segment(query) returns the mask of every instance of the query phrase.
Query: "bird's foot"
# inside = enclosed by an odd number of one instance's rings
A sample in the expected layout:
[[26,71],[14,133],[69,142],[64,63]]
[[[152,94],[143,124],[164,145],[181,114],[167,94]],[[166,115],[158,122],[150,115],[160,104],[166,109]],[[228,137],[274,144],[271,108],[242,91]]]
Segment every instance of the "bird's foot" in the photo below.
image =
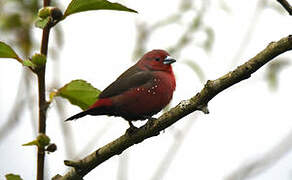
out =
[[146,119],[148,119],[147,124],[147,126],[148,128],[152,126],[153,125],[155,120],[157,120],[157,118],[154,118],[150,116],[145,116]]
[[127,134],[131,135],[135,133],[138,129],[136,126],[135,127],[131,121],[128,121],[128,122],[130,126],[126,131]]
[[[146,129],[149,129],[153,127],[155,122],[157,119],[158,118],[148,117],[148,120],[145,126]],[[154,135],[156,136],[160,134],[160,132],[159,131],[153,134]]]
[[145,115],[144,117],[143,115],[143,119],[146,119],[151,121],[152,119],[152,121],[157,119],[158,118],[153,118],[155,117]]

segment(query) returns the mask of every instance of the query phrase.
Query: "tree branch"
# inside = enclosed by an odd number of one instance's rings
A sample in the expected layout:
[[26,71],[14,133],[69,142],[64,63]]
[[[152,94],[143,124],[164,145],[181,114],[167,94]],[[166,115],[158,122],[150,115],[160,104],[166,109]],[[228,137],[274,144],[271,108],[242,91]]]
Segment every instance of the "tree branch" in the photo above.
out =
[[207,113],[207,103],[219,93],[237,83],[248,78],[256,71],[275,57],[287,51],[292,50],[292,35],[288,36],[278,41],[270,43],[267,47],[247,62],[221,77],[215,80],[208,80],[203,89],[193,97],[191,99],[182,101],[178,105],[162,115],[157,119],[153,121],[149,121],[132,134],[126,133],[117,139],[97,150],[83,159],[75,162],[73,161],[64,161],[65,165],[73,167],[72,169],[63,176],[57,175],[52,179],[64,180],[81,179],[94,168],[113,156],[121,154],[124,150],[143,141],[148,138],[159,135],[160,132],[173,124],[182,118],[195,111],[200,110],[205,110]]
[[290,3],[285,0],[277,0],[284,8],[289,14],[290,15],[292,16],[292,6],[289,4]]

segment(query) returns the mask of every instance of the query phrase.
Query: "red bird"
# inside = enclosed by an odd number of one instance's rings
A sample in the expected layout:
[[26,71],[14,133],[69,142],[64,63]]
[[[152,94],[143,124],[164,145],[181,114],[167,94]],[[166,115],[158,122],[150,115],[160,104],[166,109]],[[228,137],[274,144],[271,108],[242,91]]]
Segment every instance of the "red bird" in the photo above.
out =
[[165,107],[169,103],[172,98],[176,85],[175,77],[172,70],[171,64],[175,62],[176,60],[170,57],[166,51],[162,50],[152,50],[144,55],[140,60],[117,78],[116,80],[100,93],[98,100],[86,110],[75,115],[67,119],[66,121],[80,118],[86,115],[98,115],[121,116],[130,123],[130,127],[134,127],[131,121],[148,119]]

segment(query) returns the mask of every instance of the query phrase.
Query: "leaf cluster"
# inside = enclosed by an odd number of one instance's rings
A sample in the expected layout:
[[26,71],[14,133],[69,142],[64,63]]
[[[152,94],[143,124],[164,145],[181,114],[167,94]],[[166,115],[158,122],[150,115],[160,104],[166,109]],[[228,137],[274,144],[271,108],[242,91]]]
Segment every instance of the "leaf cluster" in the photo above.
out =
[[[106,0],[72,0],[66,9],[63,16],[61,11],[57,8],[53,7],[44,7],[38,11],[38,18],[35,24],[37,28],[38,27],[43,29],[48,25],[54,25],[59,22],[63,20],[69,16],[74,14],[86,11],[97,10],[110,10],[125,11],[137,13],[137,11],[126,7],[118,3],[112,3]],[[59,96],[68,99],[73,105],[77,105],[82,109],[86,109],[96,101],[101,90],[96,89],[90,84],[82,80],[74,80],[58,90],[57,92],[52,92],[50,96],[50,102],[55,96]],[[25,60],[20,58],[14,50],[10,46],[5,43],[0,41],[0,58],[10,58],[15,59],[24,65],[30,68],[34,71],[39,67],[45,65],[46,61],[46,57],[41,54],[36,54],[29,58]],[[30,9],[31,16],[37,13],[38,1],[33,1],[35,7]],[[16,27],[15,25],[9,27]],[[21,15],[17,15],[18,18]],[[8,16],[8,19],[12,17]],[[20,22],[20,27],[22,26]],[[8,25],[4,26],[8,27]]]

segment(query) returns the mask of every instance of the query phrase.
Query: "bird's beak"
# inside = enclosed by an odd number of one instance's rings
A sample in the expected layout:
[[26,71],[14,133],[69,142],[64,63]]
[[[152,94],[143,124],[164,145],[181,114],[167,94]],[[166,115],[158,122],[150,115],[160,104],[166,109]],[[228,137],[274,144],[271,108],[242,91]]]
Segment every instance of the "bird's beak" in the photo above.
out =
[[168,56],[163,60],[163,64],[171,64],[177,61],[173,58],[169,56]]

